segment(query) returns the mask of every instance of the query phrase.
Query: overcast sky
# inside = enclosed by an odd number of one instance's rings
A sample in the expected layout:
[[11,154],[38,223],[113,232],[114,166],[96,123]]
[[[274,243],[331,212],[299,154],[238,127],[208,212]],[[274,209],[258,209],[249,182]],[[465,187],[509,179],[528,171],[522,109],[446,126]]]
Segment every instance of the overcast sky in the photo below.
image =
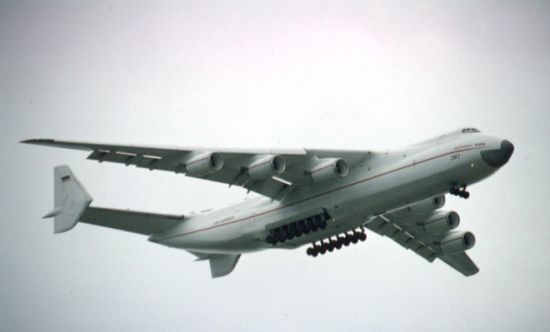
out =
[[[548,234],[550,90],[550,3],[546,1],[435,1],[431,2],[355,1],[203,1],[143,2],[0,1],[0,177],[3,190],[0,200],[0,331],[120,331],[153,330],[178,331],[338,330],[407,331],[548,331],[550,327],[550,242]],[[304,250],[262,252],[243,256],[230,276],[212,281],[207,262],[194,262],[190,253],[149,243],[143,236],[81,224],[70,232],[54,236],[51,222],[40,218],[53,208],[53,166],[68,163],[94,198],[94,205],[183,214],[240,202],[247,194],[241,189],[165,173],[87,161],[83,152],[17,144],[19,140],[37,137],[137,144],[232,147],[391,149],[465,126],[471,126],[512,141],[517,149],[509,164],[489,179],[472,187],[469,201],[449,196],[446,207],[461,214],[461,229],[474,231],[478,243],[469,253],[482,271],[467,279],[439,261],[431,264],[387,239],[371,234],[366,242],[313,260]]]

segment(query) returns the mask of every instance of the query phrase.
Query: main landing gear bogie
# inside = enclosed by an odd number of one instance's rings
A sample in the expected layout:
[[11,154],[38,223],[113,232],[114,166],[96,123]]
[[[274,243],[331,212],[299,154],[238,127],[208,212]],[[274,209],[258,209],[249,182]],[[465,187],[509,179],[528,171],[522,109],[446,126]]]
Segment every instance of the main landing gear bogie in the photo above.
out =
[[363,227],[360,227],[359,230],[355,230],[338,235],[334,238],[332,237],[319,241],[319,243],[313,243],[311,247],[307,248],[306,253],[308,256],[317,257],[319,254],[324,255],[327,251],[332,253],[335,249],[338,250],[344,246],[348,246],[351,244],[355,244],[360,241],[364,241],[368,238]]
[[449,192],[452,195],[458,196],[464,198],[464,199],[468,199],[470,197],[470,193],[466,190],[466,185],[461,186],[455,185],[454,185],[450,187]]
[[326,212],[321,214],[316,215],[288,224],[280,226],[269,231],[269,235],[267,235],[265,241],[274,246],[279,243],[282,243],[317,231],[326,229],[328,221],[330,220],[330,216]]

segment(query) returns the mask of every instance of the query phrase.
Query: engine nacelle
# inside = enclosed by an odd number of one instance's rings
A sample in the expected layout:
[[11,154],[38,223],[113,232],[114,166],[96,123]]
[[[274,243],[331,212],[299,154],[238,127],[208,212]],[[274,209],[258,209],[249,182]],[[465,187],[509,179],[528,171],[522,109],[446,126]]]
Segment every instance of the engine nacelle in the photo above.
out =
[[438,196],[431,198],[423,200],[413,205],[408,207],[408,210],[413,213],[423,213],[435,210],[440,208],[444,206],[445,202],[445,195],[440,195],[442,196]]
[[438,234],[446,232],[454,229],[458,227],[460,222],[460,217],[456,212],[452,211],[439,211],[426,220],[422,225],[425,232],[433,234]]
[[463,252],[474,247],[475,243],[475,236],[470,232],[464,232],[458,233],[450,234],[441,240],[440,246],[441,252],[445,255],[449,255]]
[[252,179],[259,180],[263,180],[271,177],[277,175],[281,175],[285,171],[286,165],[284,160],[281,156],[277,155],[269,155],[258,159],[251,163],[248,167],[248,173]]
[[206,152],[195,156],[185,163],[186,170],[188,175],[193,176],[202,176],[210,174],[219,170],[223,167],[223,157],[218,153]]
[[338,158],[326,158],[324,159],[320,159],[317,164],[311,171],[311,176],[314,181],[318,182],[327,180],[338,177],[342,178],[346,176],[349,172],[349,167],[345,160]]

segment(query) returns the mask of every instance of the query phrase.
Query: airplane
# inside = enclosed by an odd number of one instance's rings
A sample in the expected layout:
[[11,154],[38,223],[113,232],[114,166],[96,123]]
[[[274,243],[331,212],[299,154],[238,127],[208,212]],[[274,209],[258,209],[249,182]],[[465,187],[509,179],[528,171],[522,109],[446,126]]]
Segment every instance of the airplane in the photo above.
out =
[[465,276],[475,275],[480,270],[465,252],[475,246],[475,236],[470,232],[457,230],[461,217],[454,211],[441,209],[445,203],[445,195],[450,194],[467,199],[470,195],[469,186],[490,176],[508,162],[515,148],[511,141],[484,134],[474,128],[464,128],[396,150],[381,152],[366,150],[321,150],[317,149],[269,150],[151,147],[78,142],[47,139],[32,139],[21,142],[89,151],[88,159],[100,162],[112,162],[153,170],[161,170],[240,187],[256,193],[260,196],[226,208],[188,216],[159,214],[91,206],[92,198],[67,165],[54,167],[54,209],[43,218],[54,218],[54,234],[72,230],[80,222],[146,235],[151,242],[188,251],[197,257],[198,261],[209,260],[212,278],[225,276],[233,271],[242,254],[268,249],[295,249],[308,244],[307,255],[317,257],[366,240],[368,230],[391,239],[401,246],[414,252],[429,262],[439,259]]

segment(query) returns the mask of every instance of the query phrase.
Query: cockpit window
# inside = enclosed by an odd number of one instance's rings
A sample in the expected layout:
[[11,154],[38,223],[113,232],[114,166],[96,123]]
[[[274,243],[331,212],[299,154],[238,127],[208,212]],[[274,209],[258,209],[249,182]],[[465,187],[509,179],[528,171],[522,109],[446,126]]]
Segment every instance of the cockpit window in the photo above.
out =
[[462,128],[462,133],[476,133],[481,132],[477,129],[473,128],[464,128],[463,130]]

